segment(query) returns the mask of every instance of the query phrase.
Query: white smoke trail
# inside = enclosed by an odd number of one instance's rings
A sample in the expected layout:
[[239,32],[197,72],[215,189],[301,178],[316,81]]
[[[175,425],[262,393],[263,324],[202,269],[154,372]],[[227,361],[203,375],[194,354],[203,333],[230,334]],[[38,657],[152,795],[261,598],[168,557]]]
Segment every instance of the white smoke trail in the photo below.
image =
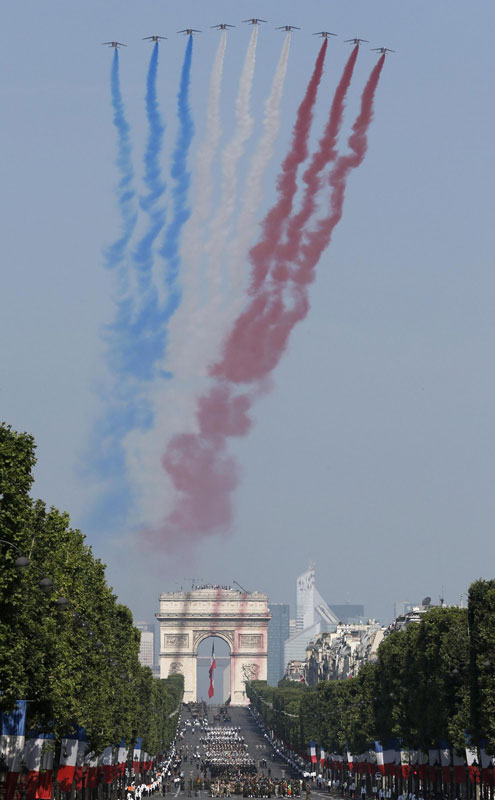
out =
[[181,247],[182,302],[169,324],[168,339],[169,356],[161,366],[174,371],[173,384],[158,376],[149,390],[148,398],[154,421],[153,428],[147,431],[135,430],[128,433],[124,441],[127,470],[136,489],[136,523],[158,524],[163,515],[163,509],[167,504],[167,486],[161,464],[164,446],[173,432],[195,428],[195,399],[200,387],[191,384],[183,368],[186,362],[184,354],[198,334],[197,329],[192,323],[200,302],[200,266],[202,255],[202,228],[212,211],[212,168],[222,134],[221,117],[221,92],[227,39],[226,30],[222,32],[211,70],[204,137],[197,153],[193,211],[184,229]]
[[[198,271],[197,267],[201,256],[201,226],[208,218],[211,212],[212,192],[212,165],[220,140],[222,132],[220,109],[221,92],[223,72],[227,38],[227,32],[223,29],[211,72],[207,110],[205,138],[198,150],[196,162],[196,173],[195,200],[192,213],[187,225],[183,239],[182,255],[186,268],[185,280],[189,283],[197,282]],[[185,285],[184,290],[190,288]]]
[[237,187],[237,166],[244,152],[245,145],[252,133],[254,121],[250,111],[250,103],[255,64],[258,26],[254,25],[240,79],[236,103],[236,127],[232,138],[223,151],[221,163],[221,169],[222,179],[218,209],[210,226],[209,238],[206,244],[207,262],[207,268],[206,277],[209,295],[209,301],[215,300],[220,288],[222,271],[221,267],[222,257],[228,235],[229,225],[235,206]]
[[[264,110],[263,129],[248,168],[235,235],[227,251],[227,271],[231,295],[226,303],[221,303],[220,280],[217,276],[216,291],[200,314],[194,318],[199,335],[197,339],[193,335],[189,341],[195,343],[194,348],[188,348],[188,354],[182,353],[189,372],[195,374],[205,374],[211,361],[217,356],[225,333],[237,315],[244,300],[243,287],[246,270],[246,260],[248,251],[256,234],[257,220],[257,211],[262,200],[264,175],[274,151],[274,147],[280,128],[280,109],[287,69],[290,45],[290,31],[284,41],[273,79],[269,95],[265,101]],[[221,257],[217,258],[218,275],[220,275]]]
[[171,369],[174,373],[181,372],[184,361],[183,350],[188,344],[191,335],[192,321],[197,316],[200,303],[201,274],[200,267],[203,252],[202,243],[202,227],[212,212],[212,167],[222,134],[220,107],[223,72],[227,40],[227,31],[223,30],[211,70],[206,120],[205,136],[198,150],[196,161],[196,181],[194,189],[195,200],[191,216],[185,226],[181,248],[182,264],[181,268],[182,290],[182,301],[176,313],[172,318],[169,325],[168,354],[164,368]]
[[175,377],[194,374],[205,374],[208,357],[218,346],[219,325],[214,321],[219,319],[222,300],[222,264],[237,194],[237,167],[254,126],[254,121],[250,111],[251,95],[255,66],[258,26],[254,26],[247,50],[240,78],[235,105],[236,125],[231,139],[222,152],[220,171],[221,175],[220,197],[216,211],[210,223],[204,250],[206,257],[206,267],[204,279],[206,295],[203,304],[182,305],[173,344],[170,348],[169,366]]
[[228,252],[228,272],[234,294],[234,304],[237,306],[243,288],[245,275],[245,263],[248,251],[256,234],[257,222],[256,216],[263,197],[263,182],[265,173],[274,152],[274,146],[280,130],[280,109],[287,69],[291,34],[287,32],[273,80],[270,93],[265,102],[264,111],[264,128],[248,169],[243,202],[237,222],[236,233]]

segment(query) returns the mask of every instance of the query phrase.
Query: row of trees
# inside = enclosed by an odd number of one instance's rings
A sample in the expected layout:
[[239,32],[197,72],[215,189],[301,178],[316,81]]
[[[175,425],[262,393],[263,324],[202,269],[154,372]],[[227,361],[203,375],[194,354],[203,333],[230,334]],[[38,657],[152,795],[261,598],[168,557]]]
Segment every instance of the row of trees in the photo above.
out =
[[35,460],[35,443],[30,435],[17,433],[5,425],[0,425],[0,616],[0,710],[10,711],[18,698],[28,699],[28,725],[46,732],[53,731],[58,739],[72,732],[76,724],[84,728],[92,748],[97,752],[123,738],[129,743],[137,736],[143,737],[143,749],[152,754],[162,752],[174,734],[177,717],[170,716],[180,704],[183,691],[182,676],[174,676],[165,681],[154,680],[150,669],[141,666],[138,660],[140,633],[134,626],[130,610],[119,602],[106,582],[104,565],[93,554],[82,533],[71,528],[68,515],[30,498]]
[[348,744],[354,754],[366,751],[374,740],[385,742],[396,737],[401,739],[405,747],[427,750],[438,746],[441,738],[460,750],[466,746],[466,734],[475,746],[485,742],[487,752],[495,752],[495,581],[478,580],[470,587],[468,609],[435,607],[424,614],[420,622],[389,634],[380,645],[376,662],[365,664],[356,677],[346,680],[322,682],[313,688],[282,681],[276,689],[263,682],[254,682],[247,688],[250,699],[276,734],[298,750],[305,750],[311,738],[322,744],[327,752],[344,752]]

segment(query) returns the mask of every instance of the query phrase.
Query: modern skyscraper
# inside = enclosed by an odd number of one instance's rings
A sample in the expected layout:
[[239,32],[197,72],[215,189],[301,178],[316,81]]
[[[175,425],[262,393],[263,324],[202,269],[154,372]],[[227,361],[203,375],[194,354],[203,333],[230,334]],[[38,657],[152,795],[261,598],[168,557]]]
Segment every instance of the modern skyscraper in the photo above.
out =
[[339,619],[332,611],[326,602],[319,593],[315,581],[315,568],[314,564],[310,564],[307,570],[297,578],[296,587],[296,627],[298,632],[309,628],[319,622],[323,623],[324,625],[335,626],[339,623]]
[[141,635],[140,643],[139,660],[141,665],[153,668],[154,662],[154,624],[140,621],[134,623],[136,628],[140,631]]
[[288,604],[269,604],[269,610],[271,614],[271,619],[268,624],[267,677],[268,684],[272,686],[277,686],[279,681],[283,677],[285,670],[284,645],[289,636],[289,630],[290,608]]
[[330,607],[333,613],[337,616],[341,623],[358,623],[364,620],[364,605],[360,604],[352,604],[346,603],[344,604],[331,604]]
[[320,632],[335,630],[339,620],[317,590],[315,580],[315,569],[314,564],[310,564],[307,570],[298,577],[296,583],[296,633],[286,641],[284,648],[284,671],[289,661],[304,661],[307,646]]

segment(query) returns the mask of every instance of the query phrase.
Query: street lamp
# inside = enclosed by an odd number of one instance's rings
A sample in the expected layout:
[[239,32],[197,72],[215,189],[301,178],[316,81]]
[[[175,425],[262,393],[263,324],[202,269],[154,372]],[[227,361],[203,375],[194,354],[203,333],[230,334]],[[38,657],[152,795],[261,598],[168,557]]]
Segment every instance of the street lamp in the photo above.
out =
[[4,755],[2,752],[0,755],[0,798],[4,799],[5,793],[5,786],[9,769]]
[[29,567],[30,562],[28,558],[24,556],[21,555],[15,560],[14,565],[15,569],[19,572],[22,572]]
[[53,591],[54,587],[53,581],[48,577],[45,577],[39,581],[39,587],[43,593],[48,595],[49,594]]

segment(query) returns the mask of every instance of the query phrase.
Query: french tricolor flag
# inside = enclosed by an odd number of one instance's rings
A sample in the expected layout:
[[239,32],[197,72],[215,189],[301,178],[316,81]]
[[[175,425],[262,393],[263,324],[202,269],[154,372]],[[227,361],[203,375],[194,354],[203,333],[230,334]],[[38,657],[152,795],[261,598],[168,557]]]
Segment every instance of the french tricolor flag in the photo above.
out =
[[440,739],[439,742],[440,750],[439,748],[440,762],[442,769],[442,777],[444,783],[449,783],[450,779],[451,750],[450,745],[446,740]]
[[454,750],[453,753],[454,779],[456,783],[462,783],[465,781],[466,765],[466,761],[464,757],[458,755],[456,750]]
[[37,800],[51,800],[52,796],[53,776],[54,754],[54,745],[55,733],[43,734],[44,742],[41,754],[41,760],[38,786],[36,794]]
[[79,743],[76,733],[70,737],[62,738],[59,766],[57,774],[57,780],[62,791],[70,792],[75,774],[77,762],[78,749]]
[[377,768],[381,775],[385,775],[384,755],[383,746],[377,741],[375,741],[375,748],[376,760]]
[[87,767],[86,787],[92,789],[97,788],[99,783],[98,768],[98,757],[92,752],[87,754],[85,760]]
[[141,736],[141,738],[136,738],[134,745],[133,754],[133,769],[136,774],[139,774],[142,745],[143,740]]
[[478,753],[476,748],[470,746],[465,749],[466,756],[466,760],[468,767],[468,771],[471,782],[479,782],[479,773],[477,768],[479,767],[478,760]]
[[102,761],[104,778],[104,782],[108,784],[112,783],[113,777],[113,749],[111,746],[107,746],[103,751]]
[[0,742],[0,749],[4,756],[7,764],[8,770],[7,778],[5,786],[5,791],[4,800],[12,800],[16,787],[25,744],[26,712],[27,704],[26,700],[18,700],[13,711],[9,712],[2,712],[1,717]]
[[316,743],[313,739],[311,742],[310,740],[310,754],[311,762],[315,765],[317,761],[316,748]]
[[396,740],[392,739],[387,742],[386,748],[383,752],[384,767],[384,771],[385,775],[394,775],[394,770],[396,758]]
[[25,742],[24,753],[23,757],[28,771],[26,797],[27,800],[35,800],[37,791],[41,764],[41,757],[44,740],[43,734],[38,732],[30,732]]
[[213,641],[212,648],[211,662],[209,670],[209,676],[210,682],[208,692],[208,697],[211,699],[214,695],[214,671],[216,667],[216,662],[214,652],[214,643]]
[[117,759],[118,763],[118,775],[123,776],[125,771],[125,767],[127,759],[128,754],[128,750],[125,746],[125,741],[126,740],[122,739],[119,746],[118,751],[118,755]]
[[77,744],[76,767],[74,775],[75,781],[75,788],[77,792],[82,791],[82,784],[84,764],[84,760],[88,746],[86,739],[86,728],[77,728]]

